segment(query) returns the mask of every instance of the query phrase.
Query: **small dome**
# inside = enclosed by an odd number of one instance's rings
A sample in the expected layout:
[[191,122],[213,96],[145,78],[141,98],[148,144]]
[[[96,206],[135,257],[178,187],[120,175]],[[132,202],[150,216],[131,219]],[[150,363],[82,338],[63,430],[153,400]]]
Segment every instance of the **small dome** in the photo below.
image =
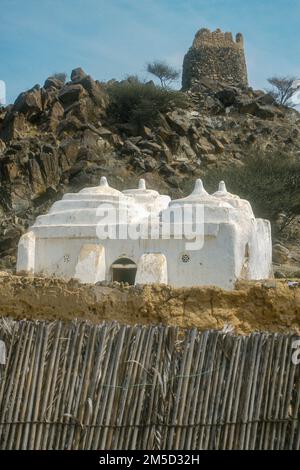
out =
[[100,180],[100,182],[99,186],[94,187],[90,187],[82,189],[78,194],[100,195],[104,195],[103,196],[107,195],[119,197],[122,197],[122,193],[119,191],[109,186],[106,176],[102,176]]
[[161,217],[160,218],[162,222],[169,217],[175,221],[176,220],[175,224],[184,226],[189,224],[191,221],[204,224],[209,223],[215,223],[219,224],[223,222],[226,223],[233,221],[236,217],[236,212],[232,205],[221,199],[208,194],[204,187],[201,179],[197,179],[195,183],[194,189],[190,195],[184,198],[171,201],[167,209],[161,213]]
[[99,202],[97,203],[106,202],[114,203],[125,200],[130,198],[124,196],[121,191],[119,191],[109,186],[106,177],[102,176],[100,180],[99,186],[92,187],[88,187],[83,189],[77,193],[68,193],[63,196],[61,202],[72,201],[79,201],[87,200],[91,201],[93,200]]
[[146,188],[146,183],[144,179],[140,179],[139,181],[138,188],[131,189],[125,190],[124,189],[123,194],[127,195],[131,195],[140,197],[141,196],[143,198],[148,196],[149,197],[158,197],[159,195],[159,193],[158,192],[154,190],[150,190]]
[[222,198],[223,197],[229,198],[240,199],[240,197],[236,195],[232,194],[227,191],[226,185],[224,181],[220,181],[219,184],[218,191],[217,191],[214,193],[213,194],[214,197],[218,197]]
[[48,214],[40,216],[36,219],[35,225],[78,225],[96,225],[101,219],[101,208],[107,211],[111,209],[111,214],[126,214],[129,221],[137,220],[146,217],[147,213],[143,207],[138,205],[134,197],[130,196],[126,196],[119,191],[109,186],[106,177],[102,177],[99,186],[95,187],[91,187],[83,189],[77,193],[70,193],[65,195],[61,200],[54,203],[49,210]]
[[220,181],[218,189],[213,195],[215,197],[223,201],[228,203],[235,208],[238,209],[246,210],[251,216],[254,216],[253,213],[250,203],[246,200],[241,198],[237,195],[228,192],[224,181]]
[[169,196],[164,195],[160,195],[158,191],[147,189],[146,187],[146,183],[144,179],[139,180],[138,188],[134,189],[124,190],[123,193],[126,196],[133,197],[138,204],[142,204],[145,209],[149,212],[159,212],[167,207],[170,201]]

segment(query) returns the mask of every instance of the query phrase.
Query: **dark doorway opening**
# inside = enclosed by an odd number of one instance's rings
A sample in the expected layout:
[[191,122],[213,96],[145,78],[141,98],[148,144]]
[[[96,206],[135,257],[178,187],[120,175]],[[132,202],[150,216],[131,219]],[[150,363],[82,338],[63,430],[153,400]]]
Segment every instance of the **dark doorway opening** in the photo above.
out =
[[112,280],[116,282],[125,282],[131,285],[134,285],[135,281],[136,274],[137,268],[136,263],[134,263],[131,259],[127,258],[119,258],[119,259],[115,261],[112,265]]

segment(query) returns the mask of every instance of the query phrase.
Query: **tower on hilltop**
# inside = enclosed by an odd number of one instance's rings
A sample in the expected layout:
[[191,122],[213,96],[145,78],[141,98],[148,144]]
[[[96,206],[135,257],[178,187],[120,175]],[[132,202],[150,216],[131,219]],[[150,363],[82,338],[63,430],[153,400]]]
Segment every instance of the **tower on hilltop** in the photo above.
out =
[[234,40],[231,32],[223,32],[219,29],[212,32],[208,29],[202,28],[196,34],[192,46],[184,57],[183,65],[182,86],[183,90],[187,90],[197,84],[201,79],[206,78],[213,80],[225,82],[232,85],[248,86],[247,70],[244,49],[244,42],[242,34],[239,32]]

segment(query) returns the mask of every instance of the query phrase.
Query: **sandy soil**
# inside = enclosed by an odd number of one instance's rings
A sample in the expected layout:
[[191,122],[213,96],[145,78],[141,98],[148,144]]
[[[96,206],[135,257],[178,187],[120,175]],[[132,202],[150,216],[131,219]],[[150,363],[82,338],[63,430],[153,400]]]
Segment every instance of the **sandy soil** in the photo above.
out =
[[247,334],[253,331],[288,332],[300,334],[300,287],[290,288],[284,280],[239,283],[234,290],[230,292],[214,287],[173,288],[162,285],[145,286],[101,285],[81,285],[74,281],[66,282],[56,279],[22,277],[1,272],[0,277],[0,315],[20,319],[66,320],[81,319],[97,322],[105,320],[113,320],[129,324],[149,324],[158,323],[188,327],[196,327],[200,329],[231,329],[236,333]]

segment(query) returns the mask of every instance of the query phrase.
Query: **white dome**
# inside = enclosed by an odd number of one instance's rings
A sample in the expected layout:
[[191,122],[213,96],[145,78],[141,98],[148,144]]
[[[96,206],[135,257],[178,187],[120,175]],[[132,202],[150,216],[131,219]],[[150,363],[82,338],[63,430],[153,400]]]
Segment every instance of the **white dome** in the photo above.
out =
[[109,186],[108,182],[106,177],[102,176],[104,177],[101,177],[99,186],[94,187],[90,187],[82,189],[78,194],[80,195],[83,194],[102,196],[103,198],[108,197],[115,197],[122,198],[122,192],[119,191]]
[[65,195],[62,200],[55,202],[50,209],[48,214],[37,217],[35,226],[58,225],[89,225],[93,226],[99,224],[106,213],[111,210],[117,224],[121,218],[127,217],[128,222],[132,222],[146,217],[147,213],[144,208],[138,205],[133,197],[124,195],[119,191],[109,186],[106,178],[102,177],[100,181],[100,185],[96,187],[85,188],[77,193],[70,193]]
[[165,195],[160,195],[158,191],[152,190],[146,188],[146,183],[144,179],[139,180],[138,188],[130,189],[122,191],[124,195],[133,197],[137,203],[142,205],[149,212],[159,212],[167,207],[170,201],[170,197]]
[[156,198],[160,195],[159,194],[158,192],[154,190],[150,190],[146,188],[146,183],[144,179],[140,179],[139,181],[138,188],[129,189],[123,191],[123,194],[128,195],[133,195],[135,198],[143,200],[149,198]]
[[191,220],[198,223],[201,217],[203,223],[227,223],[236,219],[237,211],[227,202],[208,194],[204,187],[201,179],[197,179],[195,183],[194,189],[190,195],[184,198],[171,201],[167,209],[161,213],[161,219],[162,221],[169,217],[172,212],[176,215],[176,220],[180,220],[180,217],[184,219]]
[[215,197],[233,206],[234,208],[245,211],[252,217],[254,217],[254,216],[251,205],[250,204],[248,200],[242,199],[237,195],[228,192],[224,181],[220,181],[218,191],[217,191],[212,195]]

